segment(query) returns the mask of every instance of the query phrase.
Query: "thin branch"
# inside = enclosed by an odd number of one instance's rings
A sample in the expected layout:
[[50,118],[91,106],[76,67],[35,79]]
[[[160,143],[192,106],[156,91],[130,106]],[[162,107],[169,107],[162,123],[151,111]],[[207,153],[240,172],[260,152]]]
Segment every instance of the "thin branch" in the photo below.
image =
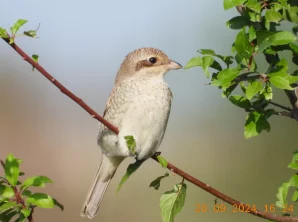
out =
[[294,111],[290,108],[279,104],[271,101],[268,102],[273,105],[286,110],[290,112]]
[[3,160],[0,160],[0,164],[2,165],[3,169],[5,169],[5,164]]
[[[79,105],[93,117],[102,123],[106,126],[112,131],[116,134],[120,134],[118,128],[103,118],[84,102],[67,89],[52,76],[42,67],[37,63],[32,60],[29,56],[14,43],[10,44],[10,45],[17,53],[21,55],[23,59],[29,63],[58,88],[67,96]],[[238,206],[243,204],[220,192],[216,190],[207,184],[204,183],[181,170],[172,164],[168,162],[167,168],[172,171],[179,175],[186,180],[203,189],[213,195],[232,205]],[[248,209],[250,214],[263,218],[275,221],[284,222],[288,222],[293,221],[298,222],[298,218],[290,217],[279,216],[260,211],[259,210],[255,211],[249,207]],[[152,156],[151,158],[158,162],[157,155]],[[9,39],[3,38],[4,41],[9,44]]]
[[294,118],[291,112],[281,111],[283,112],[279,112],[273,113],[276,115],[283,116],[291,118]]

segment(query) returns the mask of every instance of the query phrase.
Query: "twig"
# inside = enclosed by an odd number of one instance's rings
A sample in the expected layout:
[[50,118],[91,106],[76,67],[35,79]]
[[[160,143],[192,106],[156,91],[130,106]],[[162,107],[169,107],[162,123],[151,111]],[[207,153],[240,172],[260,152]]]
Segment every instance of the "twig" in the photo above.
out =
[[292,112],[292,109],[290,108],[279,104],[271,101],[268,102],[273,105],[286,110]]
[[5,169],[5,164],[3,160],[0,160],[1,166],[2,164],[3,169]]
[[[23,59],[29,63],[58,88],[67,96],[79,105],[93,117],[102,123],[106,126],[112,131],[116,134],[120,134],[118,128],[103,118],[84,102],[67,89],[52,76],[42,67],[37,63],[32,60],[29,56],[14,43],[10,44],[10,45],[17,53],[21,55]],[[210,186],[193,177],[185,172],[181,170],[172,164],[168,162],[167,168],[172,171],[179,175],[186,180],[203,189],[213,195],[232,205],[238,206],[243,204],[237,201],[226,195],[216,190]],[[298,218],[290,217],[279,216],[270,214],[258,210],[253,212],[253,209],[248,208],[247,210],[251,209],[249,213],[259,217],[275,221],[283,222],[287,222],[292,221],[298,222]],[[157,155],[153,155],[151,158],[158,162]],[[9,44],[9,39],[3,38],[4,41]]]

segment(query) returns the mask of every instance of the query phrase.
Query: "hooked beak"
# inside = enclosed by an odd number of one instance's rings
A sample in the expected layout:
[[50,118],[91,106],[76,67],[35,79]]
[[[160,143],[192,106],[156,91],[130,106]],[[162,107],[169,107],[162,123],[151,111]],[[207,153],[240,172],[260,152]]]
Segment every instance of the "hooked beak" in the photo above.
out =
[[169,70],[175,70],[183,68],[182,67],[180,64],[174,61],[170,60],[169,64],[167,66]]

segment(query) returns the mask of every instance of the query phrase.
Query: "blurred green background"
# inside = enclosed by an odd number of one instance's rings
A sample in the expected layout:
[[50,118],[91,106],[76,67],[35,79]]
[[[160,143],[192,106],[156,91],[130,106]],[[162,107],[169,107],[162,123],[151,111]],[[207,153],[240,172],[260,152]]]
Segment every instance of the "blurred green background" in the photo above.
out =
[[[104,110],[106,101],[113,86],[115,75],[126,54],[137,48],[148,46],[161,49],[172,59],[184,65],[201,48],[211,48],[222,54],[228,54],[236,32],[225,27],[225,21],[238,14],[236,10],[223,11],[222,0],[206,1],[201,0],[127,1],[81,1],[59,0],[46,1],[29,0],[25,1],[1,1],[1,27],[9,28],[18,18],[30,20],[25,29],[35,29],[40,22],[39,39],[17,38],[16,42],[30,55],[37,53],[40,57],[39,62],[62,83],[100,113]],[[297,123],[285,117],[273,117],[270,121],[272,128],[271,133],[263,133],[258,137],[247,140],[242,136],[246,113],[222,99],[218,89],[205,85],[208,81],[199,67],[194,69],[174,71],[167,74],[166,79],[174,95],[171,114],[166,134],[160,150],[166,159],[187,172],[237,200],[256,206],[263,211],[265,204],[274,204],[278,187],[291,176],[294,172],[286,167],[291,159],[293,151],[297,149]],[[31,67],[4,42],[0,42],[0,158],[4,159],[7,154],[11,152],[19,158],[23,159],[22,169],[28,176],[46,175],[55,182],[44,190],[64,203],[65,211],[40,209],[35,212],[36,221],[68,221],[79,222],[88,220],[80,217],[80,210],[100,160],[100,150],[96,142],[98,124],[86,112],[65,96],[36,71],[32,72]],[[163,180],[159,192],[149,187],[150,182],[158,176],[162,175],[167,171],[150,159],[129,179],[117,196],[116,187],[132,158],[123,163],[111,183],[99,213],[94,221],[110,222],[115,221],[161,221],[159,202],[160,195],[164,192],[172,189],[174,184],[182,181],[177,175]],[[214,213],[212,207],[215,197],[188,183],[188,189],[184,208],[174,221],[223,221],[233,222],[240,221],[262,221],[258,218],[244,213],[233,213],[230,205],[225,213]],[[206,204],[209,208],[207,213],[196,213],[196,204]],[[275,95],[275,100],[288,105],[285,95]],[[264,59],[260,58],[260,65],[265,67]]]

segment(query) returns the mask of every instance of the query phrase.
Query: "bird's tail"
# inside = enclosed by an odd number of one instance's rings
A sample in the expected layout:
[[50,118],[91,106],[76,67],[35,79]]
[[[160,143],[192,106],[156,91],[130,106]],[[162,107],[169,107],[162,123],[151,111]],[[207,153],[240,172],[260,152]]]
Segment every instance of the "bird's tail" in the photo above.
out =
[[108,157],[104,155],[101,163],[97,171],[93,181],[82,209],[81,216],[90,218],[91,219],[96,216],[97,213],[101,202],[103,199],[104,194],[116,170],[124,158],[120,157]]

